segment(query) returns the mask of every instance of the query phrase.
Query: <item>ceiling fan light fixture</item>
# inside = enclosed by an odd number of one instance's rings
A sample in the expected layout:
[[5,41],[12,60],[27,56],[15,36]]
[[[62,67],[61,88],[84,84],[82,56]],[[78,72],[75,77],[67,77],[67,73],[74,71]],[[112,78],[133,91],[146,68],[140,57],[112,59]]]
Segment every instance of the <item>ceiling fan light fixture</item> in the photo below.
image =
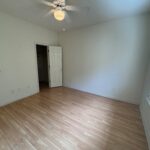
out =
[[61,10],[55,10],[54,12],[54,16],[56,20],[61,21],[63,21],[65,17],[65,11]]

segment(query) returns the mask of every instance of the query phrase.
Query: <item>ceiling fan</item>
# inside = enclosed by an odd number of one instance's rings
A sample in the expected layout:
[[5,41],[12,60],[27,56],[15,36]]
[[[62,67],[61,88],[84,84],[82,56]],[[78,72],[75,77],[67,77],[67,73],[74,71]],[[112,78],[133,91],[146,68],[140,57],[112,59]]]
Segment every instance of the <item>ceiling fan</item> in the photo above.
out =
[[55,19],[59,21],[63,21],[65,18],[67,11],[75,11],[78,9],[74,6],[68,5],[66,5],[66,0],[55,0],[52,2],[48,2],[50,1],[43,0],[42,3],[50,7],[52,7],[52,9],[50,11],[51,14],[53,14]]

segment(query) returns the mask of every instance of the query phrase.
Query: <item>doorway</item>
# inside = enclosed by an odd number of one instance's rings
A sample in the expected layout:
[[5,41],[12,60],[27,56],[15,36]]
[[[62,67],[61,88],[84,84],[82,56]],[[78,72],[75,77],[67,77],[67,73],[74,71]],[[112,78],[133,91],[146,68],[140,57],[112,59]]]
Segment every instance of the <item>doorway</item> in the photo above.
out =
[[38,71],[39,86],[40,90],[42,89],[49,88],[49,80],[48,65],[48,47],[44,45],[42,45],[36,44],[37,61]]

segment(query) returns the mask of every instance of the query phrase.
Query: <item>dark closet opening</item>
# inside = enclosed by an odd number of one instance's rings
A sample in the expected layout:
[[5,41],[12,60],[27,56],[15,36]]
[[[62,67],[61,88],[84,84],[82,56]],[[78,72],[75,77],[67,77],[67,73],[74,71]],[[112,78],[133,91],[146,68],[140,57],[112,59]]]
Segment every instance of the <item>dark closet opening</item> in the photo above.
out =
[[38,73],[39,85],[40,89],[44,88],[48,88],[49,87],[49,83],[48,70],[48,57],[47,53],[48,54],[47,50],[47,46],[41,45],[36,45],[37,57]]

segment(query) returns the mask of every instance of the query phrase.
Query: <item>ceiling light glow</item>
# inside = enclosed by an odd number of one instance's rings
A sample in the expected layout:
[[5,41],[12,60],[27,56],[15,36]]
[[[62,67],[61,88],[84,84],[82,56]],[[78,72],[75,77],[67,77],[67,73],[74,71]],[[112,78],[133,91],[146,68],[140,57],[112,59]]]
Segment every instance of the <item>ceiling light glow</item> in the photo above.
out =
[[61,10],[55,10],[54,12],[54,16],[56,20],[60,21],[64,20],[65,16],[65,11]]

